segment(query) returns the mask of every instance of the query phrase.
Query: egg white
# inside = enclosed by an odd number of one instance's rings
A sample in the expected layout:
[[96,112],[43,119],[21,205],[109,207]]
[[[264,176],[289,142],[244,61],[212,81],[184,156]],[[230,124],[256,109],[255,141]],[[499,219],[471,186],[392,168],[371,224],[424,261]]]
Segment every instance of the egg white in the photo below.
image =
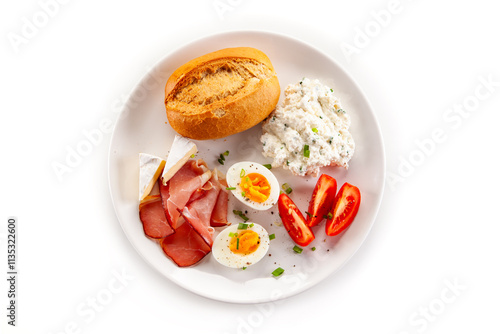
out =
[[[279,184],[273,173],[267,168],[260,164],[253,162],[243,161],[245,162],[239,162],[231,166],[226,174],[226,179],[229,187],[237,188],[231,192],[236,198],[246,205],[257,210],[266,210],[272,207],[277,201],[280,193]],[[269,182],[271,190],[269,198],[265,201],[261,203],[253,201],[246,197],[242,196],[243,189],[240,186],[241,178],[240,176],[242,168],[245,172],[245,176],[251,173],[258,173],[264,176]]]
[[[244,230],[238,230],[238,224],[231,225],[220,232],[215,239],[212,248],[212,255],[222,265],[233,268],[240,268],[247,267],[256,263],[262,259],[266,254],[269,248],[270,240],[267,231],[260,225],[254,223],[252,227],[248,226],[247,230],[251,230],[257,233],[260,238],[260,243],[258,248],[255,252],[246,255],[233,253],[230,249],[230,242],[232,238],[229,234],[231,233],[238,233]],[[250,222],[246,222],[246,224],[253,224]]]

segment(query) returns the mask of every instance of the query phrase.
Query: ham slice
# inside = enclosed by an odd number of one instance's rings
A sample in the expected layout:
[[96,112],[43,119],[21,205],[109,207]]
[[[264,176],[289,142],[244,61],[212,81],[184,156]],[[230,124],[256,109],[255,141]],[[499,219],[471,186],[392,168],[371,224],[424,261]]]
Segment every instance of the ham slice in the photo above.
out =
[[225,226],[229,225],[227,218],[227,213],[229,197],[227,187],[227,183],[222,173],[215,168],[212,174],[215,175],[214,182],[221,190],[219,193],[216,204],[212,213],[210,221],[210,226],[215,227]]
[[[204,185],[210,178],[211,174],[203,160],[199,159],[200,160],[190,160],[186,162],[172,178],[168,182],[165,186],[160,180],[159,184],[160,188],[160,193],[165,214],[171,226],[175,229],[179,226],[180,211],[182,211],[194,193]],[[169,196],[166,198],[167,186]]]
[[188,204],[204,196],[208,190],[210,190],[213,186],[211,182],[206,182],[203,186],[203,187],[198,189],[193,193],[188,202]]
[[174,229],[172,229],[167,220],[164,212],[160,196],[158,195],[146,197],[139,207],[139,213],[140,219],[142,223],[144,232],[148,237],[155,239],[160,239],[168,236],[174,234]]
[[213,243],[213,238],[212,238],[214,230],[210,225],[210,220],[220,192],[221,188],[217,185],[214,174],[208,183],[211,185],[210,189],[206,191],[204,196],[188,204],[183,210],[182,215],[193,228],[205,241],[211,247]]
[[160,244],[165,254],[175,262],[180,267],[185,267],[193,265],[197,263],[207,255],[211,250],[211,249],[195,230],[188,223],[184,223],[177,228],[175,233],[161,240]]

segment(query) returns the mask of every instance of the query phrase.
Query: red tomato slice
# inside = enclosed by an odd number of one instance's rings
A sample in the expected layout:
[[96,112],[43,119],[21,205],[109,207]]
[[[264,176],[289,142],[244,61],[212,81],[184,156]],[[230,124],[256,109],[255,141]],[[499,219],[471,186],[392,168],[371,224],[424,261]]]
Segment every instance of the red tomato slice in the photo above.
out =
[[326,234],[330,236],[338,235],[350,225],[354,219],[359,209],[361,197],[360,192],[358,188],[348,183],[344,183],[336,197],[333,209],[333,215],[332,219],[328,219],[326,225]]
[[318,180],[315,187],[309,204],[308,211],[307,220],[306,222],[309,227],[315,226],[321,222],[328,213],[328,211],[332,208],[335,198],[337,188],[337,184],[336,180],[332,177],[323,173]]
[[313,233],[310,229],[306,224],[304,217],[293,201],[284,193],[279,196],[278,203],[278,207],[280,215],[282,221],[284,226],[292,239],[295,243],[301,246],[306,246],[310,244],[315,238]]

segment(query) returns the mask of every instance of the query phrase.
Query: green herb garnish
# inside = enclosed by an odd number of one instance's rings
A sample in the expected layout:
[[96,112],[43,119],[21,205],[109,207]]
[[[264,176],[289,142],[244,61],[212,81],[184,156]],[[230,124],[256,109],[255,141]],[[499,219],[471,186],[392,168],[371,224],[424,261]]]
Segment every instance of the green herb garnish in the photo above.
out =
[[[233,213],[241,218],[245,221],[247,221],[250,219],[244,215],[242,211],[237,210],[233,210]],[[238,229],[244,229],[242,228],[238,227],[240,228]],[[243,228],[246,229],[246,228],[247,227]],[[249,224],[244,224],[247,225]]]
[[283,274],[284,270],[283,268],[279,267],[273,271],[272,274],[275,277],[277,277]]
[[244,177],[245,175],[245,170],[243,169],[241,169],[240,174],[240,178]]
[[304,145],[303,156],[309,158],[310,156],[310,154],[309,145]]
[[226,187],[226,190],[236,190],[236,187]]
[[312,128],[312,130],[314,133],[318,133],[318,132],[317,128]]
[[316,250],[316,247],[312,247],[311,250],[314,251]]
[[275,239],[275,234],[274,233],[269,235],[269,240],[271,240]]
[[301,254],[303,250],[303,249],[299,247],[296,245],[293,247],[293,251],[296,253]]
[[292,192],[292,188],[287,184],[289,183],[284,183],[282,186],[282,188],[285,192],[286,194],[290,194]]
[[272,165],[270,164],[264,164],[263,166],[270,170],[271,168],[272,170]]
[[248,228],[248,224],[243,223],[239,223],[238,225],[238,229],[241,230],[246,230]]

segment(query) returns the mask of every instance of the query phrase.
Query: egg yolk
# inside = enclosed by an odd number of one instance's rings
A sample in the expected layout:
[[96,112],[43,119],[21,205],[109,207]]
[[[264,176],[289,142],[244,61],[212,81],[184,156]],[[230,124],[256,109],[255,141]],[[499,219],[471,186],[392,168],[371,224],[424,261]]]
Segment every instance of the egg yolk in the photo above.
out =
[[238,231],[237,235],[232,237],[229,247],[232,253],[246,255],[255,252],[258,248],[260,244],[260,236],[255,231],[249,230]]
[[270,185],[267,179],[263,175],[256,173],[251,173],[242,177],[240,182],[240,186],[243,191],[242,193],[244,197],[248,198],[253,201],[260,203],[265,202],[269,198],[271,189]]

